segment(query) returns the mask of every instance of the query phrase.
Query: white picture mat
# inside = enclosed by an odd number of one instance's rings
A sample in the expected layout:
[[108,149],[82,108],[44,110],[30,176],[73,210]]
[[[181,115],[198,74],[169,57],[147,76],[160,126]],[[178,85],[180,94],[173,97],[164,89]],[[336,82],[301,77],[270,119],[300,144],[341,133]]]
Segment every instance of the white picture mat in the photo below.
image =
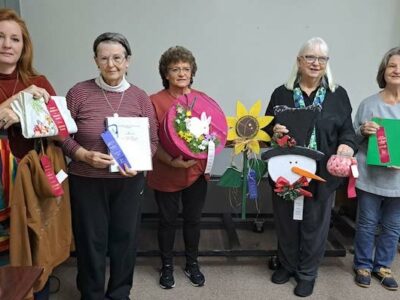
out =
[[[138,171],[145,171],[152,170],[152,160],[149,129],[149,121],[147,117],[108,117],[106,119],[108,128],[115,138],[131,165],[131,169]],[[119,172],[117,163],[116,163],[110,167],[110,172]]]

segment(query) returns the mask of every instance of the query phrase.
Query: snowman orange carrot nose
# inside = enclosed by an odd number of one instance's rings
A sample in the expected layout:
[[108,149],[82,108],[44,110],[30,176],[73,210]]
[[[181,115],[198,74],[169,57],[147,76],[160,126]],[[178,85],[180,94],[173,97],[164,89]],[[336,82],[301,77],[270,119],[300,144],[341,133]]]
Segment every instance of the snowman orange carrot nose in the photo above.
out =
[[315,174],[301,168],[294,166],[291,169],[291,171],[301,176],[305,176],[305,177],[317,180],[324,182],[326,182],[326,180],[316,175]]

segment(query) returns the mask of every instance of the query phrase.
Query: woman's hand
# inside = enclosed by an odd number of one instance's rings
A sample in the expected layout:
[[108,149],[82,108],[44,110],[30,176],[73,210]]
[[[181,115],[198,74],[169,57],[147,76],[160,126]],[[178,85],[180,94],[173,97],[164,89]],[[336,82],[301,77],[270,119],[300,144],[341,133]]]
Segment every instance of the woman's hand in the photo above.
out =
[[43,88],[37,87],[36,85],[32,85],[22,91],[32,94],[34,99],[38,99],[42,97],[43,97],[46,103],[48,102],[50,98],[50,94]]
[[345,144],[340,144],[337,149],[337,153],[338,155],[351,156],[349,157],[353,156],[354,152],[354,150],[349,146]]
[[118,167],[121,175],[122,175],[126,177],[132,177],[136,175],[137,175],[137,171],[129,168],[125,163],[124,165],[124,169],[119,166]]
[[367,121],[363,123],[360,128],[360,131],[363,136],[368,136],[376,133],[380,126],[375,122],[371,121]]
[[112,156],[96,151],[91,151],[87,150],[82,147],[77,150],[75,154],[75,158],[79,161],[82,161],[86,163],[95,168],[103,169],[108,167],[114,163]]
[[183,160],[183,158],[181,155],[176,158],[171,160],[170,163],[170,165],[176,168],[189,168],[195,165],[198,162],[195,160]]
[[0,129],[2,128],[6,129],[10,127],[12,125],[20,122],[19,118],[11,108],[7,107],[6,107],[0,110]]

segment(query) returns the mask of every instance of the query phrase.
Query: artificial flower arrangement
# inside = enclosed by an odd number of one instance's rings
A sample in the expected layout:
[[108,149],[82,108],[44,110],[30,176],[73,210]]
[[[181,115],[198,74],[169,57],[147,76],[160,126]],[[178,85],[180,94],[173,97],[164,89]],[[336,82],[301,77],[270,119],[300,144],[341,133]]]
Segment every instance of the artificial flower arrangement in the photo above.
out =
[[192,113],[190,109],[187,109],[183,106],[177,103],[176,108],[176,118],[174,123],[176,131],[179,137],[185,141],[189,149],[194,153],[199,153],[207,151],[210,140],[211,141],[215,142],[215,146],[218,146],[220,142],[215,133],[213,132],[210,133],[210,127],[211,117],[207,117],[204,111],[201,115],[200,119],[192,116]]
[[182,156],[183,159],[202,159],[207,160],[207,164],[206,173],[210,173],[213,163],[214,157],[220,153],[224,148],[228,131],[225,114],[219,106],[217,102],[204,93],[197,91],[192,92],[178,97],[166,113],[160,125],[159,132],[160,143],[163,147],[165,151],[173,157]]

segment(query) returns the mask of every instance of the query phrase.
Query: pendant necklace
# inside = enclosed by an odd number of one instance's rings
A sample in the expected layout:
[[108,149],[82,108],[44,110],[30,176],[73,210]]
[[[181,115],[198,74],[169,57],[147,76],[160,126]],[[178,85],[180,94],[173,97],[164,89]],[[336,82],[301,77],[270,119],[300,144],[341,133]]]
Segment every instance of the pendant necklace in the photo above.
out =
[[122,93],[118,106],[116,110],[114,108],[111,104],[109,100],[106,95],[105,91],[104,90],[102,86],[101,89],[105,99],[106,99],[108,105],[111,109],[113,112],[113,117],[118,118],[116,117],[120,117],[119,116],[118,112],[122,103],[124,97],[125,89]]

